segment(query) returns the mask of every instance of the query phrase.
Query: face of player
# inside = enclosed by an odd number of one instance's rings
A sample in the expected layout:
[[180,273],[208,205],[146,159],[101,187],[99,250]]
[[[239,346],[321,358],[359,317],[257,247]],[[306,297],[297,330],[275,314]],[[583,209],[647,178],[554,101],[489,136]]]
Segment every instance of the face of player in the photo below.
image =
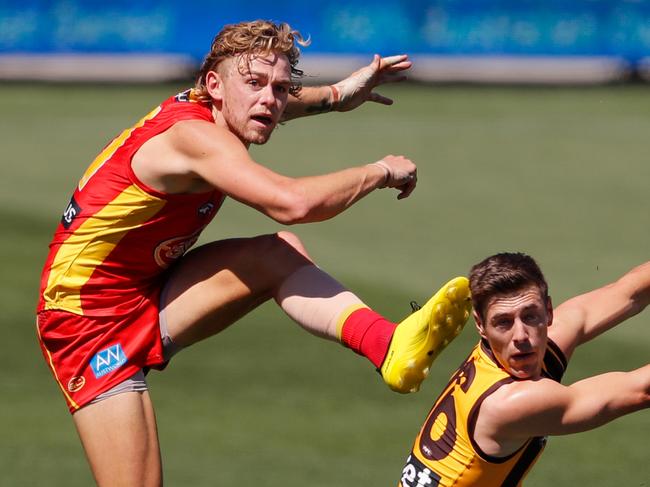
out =
[[251,58],[249,62],[244,58],[228,58],[220,63],[215,74],[211,73],[206,77],[206,82],[214,99],[217,112],[216,117],[217,124],[223,124],[247,146],[251,144],[263,144],[269,139],[272,132],[278,123],[287,103],[291,81],[289,61],[285,55],[269,54],[270,55]]
[[545,300],[536,286],[530,286],[514,293],[495,296],[487,303],[484,323],[475,312],[475,318],[480,335],[487,340],[495,356],[501,365],[510,375],[522,379],[534,379],[540,376],[547,343],[547,330],[552,321],[552,308],[550,299]]

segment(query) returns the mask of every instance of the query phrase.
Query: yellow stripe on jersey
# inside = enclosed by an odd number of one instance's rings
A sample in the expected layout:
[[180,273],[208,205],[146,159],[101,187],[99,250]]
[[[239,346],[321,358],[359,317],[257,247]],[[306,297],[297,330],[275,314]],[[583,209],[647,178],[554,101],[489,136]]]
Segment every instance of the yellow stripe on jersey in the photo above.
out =
[[79,409],[81,407],[69,396],[68,392],[64,386],[61,382],[59,378],[52,359],[52,355],[45,345],[42,339],[39,325],[38,327],[38,320],[36,323],[36,328],[39,340],[43,346],[48,358],[48,364],[53,374],[58,385],[62,391],[69,404],[75,409]]
[[90,179],[102,166],[106,161],[112,157],[115,152],[119,149],[132,133],[136,129],[141,127],[149,120],[155,117],[160,112],[162,108],[159,106],[146,115],[132,127],[125,130],[102,150],[102,151],[89,166],[78,184],[78,189],[81,191]]
[[127,187],[112,201],[81,224],[66,240],[60,248],[52,263],[47,285],[43,293],[46,309],[60,309],[83,315],[81,304],[81,290],[97,267],[102,264],[108,255],[128,232],[137,228],[150,219],[165,206],[166,201],[148,194],[134,184]]

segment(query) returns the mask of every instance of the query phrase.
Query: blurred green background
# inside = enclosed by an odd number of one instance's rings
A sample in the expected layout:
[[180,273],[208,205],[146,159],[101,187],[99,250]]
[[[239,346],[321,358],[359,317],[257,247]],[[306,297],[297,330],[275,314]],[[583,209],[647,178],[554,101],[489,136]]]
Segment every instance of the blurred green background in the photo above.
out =
[[[280,127],[268,145],[252,149],[255,159],[284,174],[307,175],[370,162],[389,154],[404,154],[418,163],[419,185],[412,197],[399,202],[391,190],[378,191],[332,221],[290,228],[302,239],[316,261],[378,310],[396,321],[409,312],[409,300],[425,301],[444,280],[466,272],[473,263],[496,251],[521,250],[535,256],[546,273],[555,303],[613,280],[634,265],[648,260],[650,245],[650,94],[647,87],[634,85],[591,88],[528,88],[404,85],[379,90],[397,101],[393,107],[369,105],[347,114],[330,114],[292,122]],[[166,484],[172,486],[395,486],[415,435],[442,386],[476,340],[472,322],[438,361],[419,394],[403,396],[389,392],[368,361],[339,346],[313,337],[298,327],[269,303],[218,336],[182,352],[165,372],[148,375],[158,418]],[[3,339],[0,360],[0,486],[58,485],[87,486],[93,482],[62,397],[40,355],[33,323],[39,276],[50,238],[80,174],[109,139],[182,87],[173,85],[137,86],[39,85],[4,84],[0,90],[2,154],[0,189]],[[528,477],[526,486],[650,486],[649,446],[650,413],[644,410],[592,432],[550,439],[546,452]],[[566,382],[610,370],[628,370],[648,363],[650,312],[646,312],[576,352]],[[249,209],[229,200],[203,237],[202,241],[276,231],[280,226]]]

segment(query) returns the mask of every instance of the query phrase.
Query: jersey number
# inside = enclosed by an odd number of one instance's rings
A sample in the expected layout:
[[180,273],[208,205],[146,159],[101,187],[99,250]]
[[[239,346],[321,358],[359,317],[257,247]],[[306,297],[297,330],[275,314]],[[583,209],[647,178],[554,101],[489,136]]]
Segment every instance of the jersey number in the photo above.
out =
[[[473,360],[469,360],[462,365],[450,381],[447,388],[447,392],[437,403],[429,415],[422,431],[420,443],[420,450],[423,456],[429,460],[440,461],[449,455],[452,451],[457,438],[456,427],[456,413],[454,391],[459,387],[463,392],[467,392],[476,375],[476,369]],[[443,414],[446,419],[444,430],[441,435],[436,433],[435,440],[432,433],[434,425],[441,422]]]

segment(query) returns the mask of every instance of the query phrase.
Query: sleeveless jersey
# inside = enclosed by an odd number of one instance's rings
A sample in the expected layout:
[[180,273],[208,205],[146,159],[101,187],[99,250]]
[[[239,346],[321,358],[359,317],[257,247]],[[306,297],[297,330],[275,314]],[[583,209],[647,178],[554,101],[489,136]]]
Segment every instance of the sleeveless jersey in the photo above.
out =
[[[517,380],[500,367],[485,342],[480,342],[465,361],[457,370],[433,407],[416,439],[399,483],[399,487],[478,487],[515,487],[521,485],[522,480],[541,453],[546,443],[546,438],[538,437],[529,439],[520,449],[506,457],[493,457],[484,453],[474,441],[474,429],[479,408],[485,398],[503,385]],[[566,368],[566,360],[563,353],[555,343],[549,340],[544,359],[543,376],[559,382]]]
[[62,310],[85,316],[114,316],[127,314],[161,288],[165,270],[195,243],[204,227],[211,221],[225,197],[218,191],[196,194],[167,194],[154,190],[138,180],[131,167],[131,158],[145,142],[182,120],[197,120],[214,121],[209,106],[196,100],[189,90],[166,100],[132,127],[125,130],[107,145],[88,168],[79,183],[55,232],[41,278],[38,310]]

